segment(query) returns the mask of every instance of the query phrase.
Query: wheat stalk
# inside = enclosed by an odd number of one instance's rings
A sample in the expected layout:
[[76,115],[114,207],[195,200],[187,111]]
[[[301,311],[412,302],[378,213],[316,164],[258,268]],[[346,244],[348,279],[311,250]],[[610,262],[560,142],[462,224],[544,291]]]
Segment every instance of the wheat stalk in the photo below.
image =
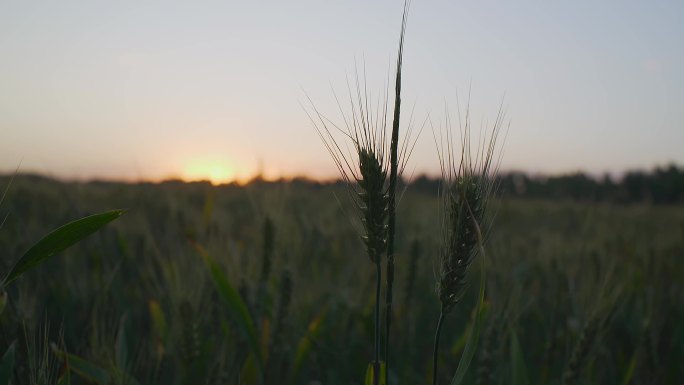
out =
[[[396,71],[394,108],[390,144],[387,143],[388,103],[388,95],[387,91],[377,100],[374,114],[372,110],[372,98],[367,91],[365,73],[361,83],[357,69],[353,88],[347,80],[351,113],[345,113],[339,99],[335,95],[344,123],[344,127],[340,127],[321,114],[309,99],[312,112],[306,111],[316,130],[334,161],[342,177],[350,187],[351,195],[359,210],[364,230],[363,239],[368,257],[375,266],[376,275],[375,336],[373,370],[373,383],[377,385],[380,381],[376,374],[380,372],[380,300],[382,271],[381,264],[382,253],[387,253],[387,290],[385,300],[385,316],[386,338],[384,348],[385,360],[389,354],[389,331],[391,326],[394,273],[394,243],[396,223],[396,197],[397,183],[415,144],[410,140],[412,131],[410,122],[404,136],[403,144],[399,146],[399,136],[401,101],[401,74],[404,38],[407,14],[410,2],[406,1],[404,5]],[[337,139],[335,133],[341,133],[346,140],[351,140],[355,154],[343,151],[342,141]],[[384,370],[386,384],[388,370]],[[385,156],[389,149],[389,160]]]
[[442,208],[443,212],[442,233],[442,246],[440,256],[440,270],[437,291],[441,307],[435,335],[433,358],[433,384],[437,384],[438,350],[441,331],[445,317],[449,314],[460,300],[467,282],[467,273],[473,261],[482,250],[485,236],[482,229],[486,229],[486,213],[489,200],[496,188],[495,175],[500,159],[500,153],[497,153],[497,139],[501,129],[505,115],[501,107],[488,138],[484,145],[477,145],[475,154],[472,152],[470,118],[468,109],[461,130],[461,145],[460,158],[454,155],[449,119],[446,123],[446,136],[438,147],[442,177]]
[[[382,274],[381,269],[381,258],[387,247],[387,218],[389,198],[387,193],[388,187],[387,178],[388,164],[385,156],[386,150],[385,136],[387,120],[387,93],[383,94],[384,104],[376,110],[375,114],[370,112],[370,98],[365,88],[362,90],[357,69],[355,81],[355,92],[352,92],[352,87],[348,84],[351,113],[344,113],[337,97],[339,107],[346,127],[341,128],[325,117],[311,104],[313,112],[306,111],[316,130],[333,159],[342,177],[350,187],[351,196],[359,211],[364,230],[362,237],[368,257],[376,268],[375,317],[373,375],[375,385],[380,379],[374,374],[380,373],[380,299]],[[341,133],[353,143],[355,156],[344,152],[334,132]]]

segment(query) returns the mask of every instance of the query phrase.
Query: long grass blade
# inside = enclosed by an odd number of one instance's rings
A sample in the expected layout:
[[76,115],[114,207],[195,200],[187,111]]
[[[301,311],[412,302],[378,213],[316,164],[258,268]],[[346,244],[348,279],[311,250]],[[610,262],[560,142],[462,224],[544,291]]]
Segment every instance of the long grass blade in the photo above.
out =
[[30,248],[17,262],[2,282],[3,288],[29,270],[35,267],[51,256],[66,249],[95,232],[108,223],[118,218],[125,213],[125,210],[114,210],[97,214],[80,219],[67,224],[55,230],[44,237],[37,243]]
[[196,249],[202,257],[209,271],[214,284],[219,294],[228,308],[229,312],[246,340],[254,358],[258,371],[259,377],[263,382],[264,370],[264,361],[259,344],[255,327],[246,305],[239,294],[230,283],[228,279],[219,266],[201,245],[193,243]]

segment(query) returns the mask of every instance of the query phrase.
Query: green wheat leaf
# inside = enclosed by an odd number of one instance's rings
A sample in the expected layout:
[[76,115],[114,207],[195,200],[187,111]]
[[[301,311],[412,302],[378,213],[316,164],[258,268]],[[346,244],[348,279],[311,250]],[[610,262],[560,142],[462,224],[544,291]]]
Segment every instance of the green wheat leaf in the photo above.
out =
[[124,214],[125,210],[114,210],[83,218],[67,224],[55,230],[44,237],[27,251],[17,262],[2,282],[0,286],[4,287],[27,271],[35,267],[48,258],[59,252],[64,250],[95,232],[108,223],[118,218]]

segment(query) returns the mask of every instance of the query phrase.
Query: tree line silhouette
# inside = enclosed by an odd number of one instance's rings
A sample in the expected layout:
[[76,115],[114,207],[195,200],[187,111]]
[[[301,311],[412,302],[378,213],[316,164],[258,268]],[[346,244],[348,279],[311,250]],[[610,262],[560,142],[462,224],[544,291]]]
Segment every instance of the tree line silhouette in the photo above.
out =
[[[625,173],[620,177],[613,177],[608,174],[598,177],[582,172],[551,176],[530,175],[524,172],[503,172],[498,174],[499,194],[505,198],[569,200],[587,202],[641,203],[666,204],[684,203],[684,168],[673,164],[659,166],[649,171],[632,170]],[[283,178],[276,180],[266,180],[258,175],[245,184],[254,187],[266,187],[270,185],[300,185],[317,191],[333,184],[343,188],[346,183],[340,180],[328,181],[318,181],[305,177]],[[420,175],[408,184],[408,189],[413,192],[436,195],[440,190],[441,178]],[[54,181],[53,178],[36,174],[21,174],[20,177],[37,184],[41,181]],[[171,179],[160,183],[167,185],[205,184],[210,187],[210,182],[185,182],[181,180]],[[7,186],[13,175],[0,175],[0,186]],[[92,180],[86,183],[94,184],[103,183],[107,184],[114,183],[128,184],[136,182],[117,182]],[[224,188],[239,188],[239,183],[224,184]],[[400,190],[406,187],[406,180],[398,180]],[[63,182],[70,186],[75,182]]]
[[[665,204],[684,203],[684,169],[672,164],[664,166],[659,166],[650,171],[629,171],[617,179],[607,174],[597,178],[586,173],[580,172],[555,176],[534,176],[521,172],[507,172],[499,174],[500,193],[505,197],[555,199],[563,199],[579,201],[630,203],[638,203],[642,202],[658,204]],[[436,193],[439,188],[440,179],[421,175],[411,183],[411,189],[426,193]]]

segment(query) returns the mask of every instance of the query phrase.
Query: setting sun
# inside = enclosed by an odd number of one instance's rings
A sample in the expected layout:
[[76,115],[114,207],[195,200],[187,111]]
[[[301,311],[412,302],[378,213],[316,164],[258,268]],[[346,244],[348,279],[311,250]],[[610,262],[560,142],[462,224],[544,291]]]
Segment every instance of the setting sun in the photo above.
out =
[[232,166],[228,163],[224,161],[215,161],[196,161],[189,164],[185,168],[182,177],[188,181],[193,181],[208,180],[214,185],[232,182],[236,179],[235,172]]

